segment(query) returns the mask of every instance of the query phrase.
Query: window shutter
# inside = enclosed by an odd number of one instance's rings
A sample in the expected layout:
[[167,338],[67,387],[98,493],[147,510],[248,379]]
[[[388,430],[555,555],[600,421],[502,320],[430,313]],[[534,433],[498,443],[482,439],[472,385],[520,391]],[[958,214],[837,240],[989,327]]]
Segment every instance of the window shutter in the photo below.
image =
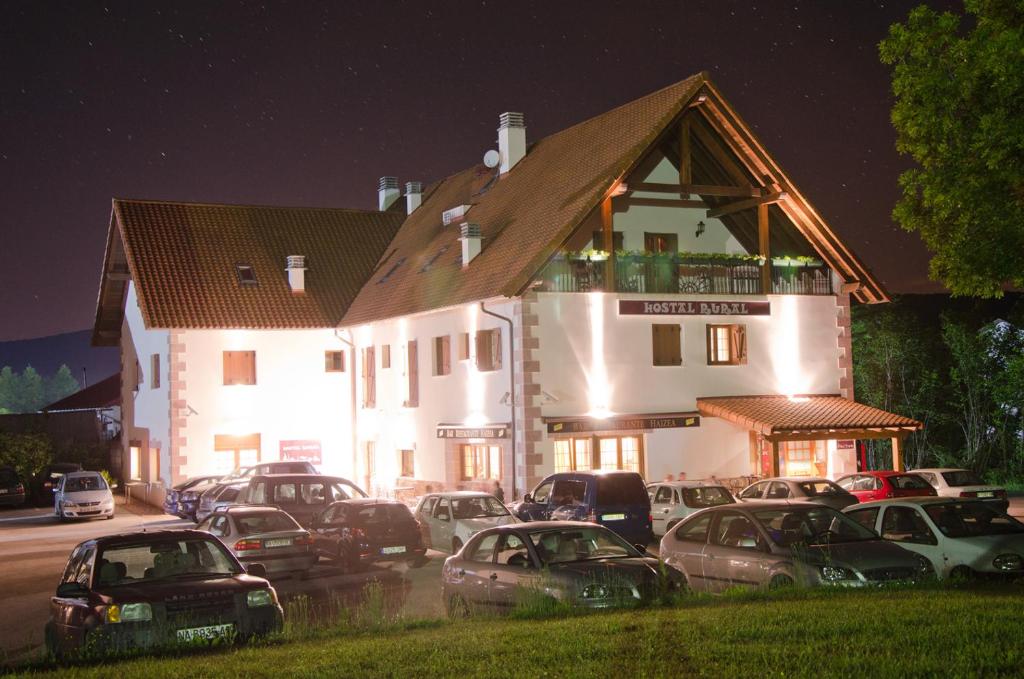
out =
[[244,384],[255,385],[256,383],[256,354],[254,350],[243,354],[246,362],[246,374],[247,380]]
[[375,408],[376,393],[375,371],[375,354],[374,347],[366,347],[366,359],[367,381],[366,385],[367,395],[367,408]]
[[450,336],[444,336],[441,343],[442,357],[441,367],[443,376],[451,373],[451,363]]
[[707,365],[713,365],[716,361],[715,350],[714,325],[706,325],[707,360]]
[[681,329],[678,324],[673,324],[668,326],[669,330],[668,334],[669,352],[668,356],[672,365],[678,366],[682,364],[681,355],[681,344],[680,337]]
[[501,330],[500,328],[496,328],[490,331],[490,339],[491,363],[492,369],[497,370],[502,367],[502,353]]
[[680,328],[679,324],[652,324],[652,340],[653,366],[681,366]]
[[407,347],[408,355],[408,396],[407,407],[418,407],[418,363],[417,340],[410,340]]
[[223,354],[223,385],[231,385],[235,383],[234,379],[235,375],[234,366],[234,356],[235,352],[225,351]]
[[477,369],[483,371],[490,370],[489,360],[489,337],[487,331],[478,331],[475,336],[476,352],[476,361]]
[[747,345],[745,325],[734,325],[731,332],[732,350],[732,354],[733,363],[738,364],[747,364]]
[[458,360],[467,360],[470,356],[470,348],[469,333],[459,333],[458,350]]

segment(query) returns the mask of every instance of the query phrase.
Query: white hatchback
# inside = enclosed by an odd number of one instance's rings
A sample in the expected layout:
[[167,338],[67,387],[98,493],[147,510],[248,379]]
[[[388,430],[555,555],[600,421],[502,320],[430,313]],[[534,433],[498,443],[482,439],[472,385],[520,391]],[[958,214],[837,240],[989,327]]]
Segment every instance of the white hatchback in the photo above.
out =
[[415,516],[420,525],[425,547],[451,554],[457,553],[472,536],[484,529],[519,522],[495,496],[486,493],[467,491],[430,493],[421,499],[415,511]]
[[948,468],[913,469],[913,473],[923,477],[929,484],[933,486],[939,496],[965,498],[975,498],[984,500],[991,503],[1001,511],[1006,512],[1009,504],[1006,491],[1003,487],[986,483],[974,472],[966,469]]
[[860,503],[847,508],[844,513],[862,525],[878,533],[881,537],[930,559],[939,577],[969,577],[977,573],[993,573],[1019,577],[1024,575],[1024,524],[998,510],[990,504],[976,499],[961,499],[937,497],[917,497]]
[[652,527],[654,535],[659,537],[664,535],[683,519],[702,509],[736,502],[729,490],[720,485],[694,481],[680,481],[672,482],[666,481],[646,485],[651,501]]
[[56,517],[60,520],[76,518],[100,518],[113,519],[115,512],[113,495],[102,475],[96,472],[80,471],[64,474],[54,490],[54,510]]

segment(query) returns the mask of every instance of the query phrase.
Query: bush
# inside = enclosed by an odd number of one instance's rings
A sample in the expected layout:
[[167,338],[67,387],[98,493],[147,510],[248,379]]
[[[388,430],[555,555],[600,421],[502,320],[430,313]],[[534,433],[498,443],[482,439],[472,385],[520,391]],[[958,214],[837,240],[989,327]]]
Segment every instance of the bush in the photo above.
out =
[[43,434],[10,433],[0,432],[0,466],[13,466],[22,479],[26,481],[36,476],[51,462],[53,453],[50,438]]

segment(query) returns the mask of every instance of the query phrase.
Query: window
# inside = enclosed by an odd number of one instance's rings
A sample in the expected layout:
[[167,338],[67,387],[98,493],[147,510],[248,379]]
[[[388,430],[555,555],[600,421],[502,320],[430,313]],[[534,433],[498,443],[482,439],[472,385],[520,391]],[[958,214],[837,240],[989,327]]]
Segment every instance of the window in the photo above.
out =
[[476,361],[477,369],[481,371],[490,371],[502,369],[502,355],[501,332],[500,328],[486,330],[476,332]]
[[345,372],[345,355],[344,351],[325,351],[325,372]]
[[915,508],[894,506],[886,509],[883,517],[881,534],[884,539],[907,543],[936,545],[937,541],[934,534],[928,526],[924,519]]
[[130,445],[129,452],[129,478],[132,480],[141,480],[141,447],[138,443],[134,442]]
[[407,360],[406,364],[407,384],[408,395],[404,405],[406,407],[417,407],[419,404],[418,379],[418,344],[416,340],[410,340],[407,346]]
[[712,543],[726,547],[749,549],[756,549],[761,540],[759,533],[751,521],[741,514],[729,512],[722,513],[712,536]]
[[642,473],[642,445],[640,436],[589,436],[566,439],[558,439],[554,440],[555,472],[601,470],[624,470]]
[[256,286],[258,283],[253,266],[248,264],[236,264],[236,272],[240,286]]
[[711,520],[713,515],[707,513],[702,517],[681,525],[675,532],[675,538],[680,541],[695,542],[702,543],[706,542]]
[[256,351],[223,351],[223,371],[224,385],[256,385]]
[[681,330],[679,324],[652,324],[653,366],[678,366],[682,365],[681,344]]
[[498,549],[497,560],[498,564],[509,566],[528,567],[532,565],[527,545],[516,534],[509,534],[504,536]]
[[484,480],[488,479],[501,480],[501,450],[500,446],[474,445],[462,445],[462,480]]
[[394,264],[388,270],[383,277],[378,280],[378,284],[385,283],[397,270],[406,260],[406,258],[402,257]]
[[[594,231],[592,237],[593,249],[599,251],[610,251],[605,247],[604,240],[604,231]],[[611,249],[615,251],[624,250],[624,235],[622,231],[613,231],[612,238],[613,244]]]
[[450,358],[451,354],[450,347],[450,336],[435,337],[433,340],[433,376],[442,376],[450,374],[451,370]]
[[673,490],[670,486],[661,486],[658,490],[653,501],[654,503],[663,504],[670,504],[674,503]]
[[391,353],[389,344],[381,345],[381,369],[391,369]]
[[879,507],[874,508],[863,509],[847,512],[849,517],[874,533]]
[[374,408],[376,404],[375,353],[373,346],[363,348],[362,353],[363,404],[363,408]]
[[739,497],[743,499],[759,499],[768,484],[767,482],[760,482],[746,488],[740,493]]
[[612,437],[598,439],[600,451],[600,470],[622,470],[640,472],[640,448],[639,437],[630,436]]
[[738,365],[747,363],[747,346],[745,325],[740,324],[726,325],[710,325],[706,325],[707,333],[707,360],[709,365]]
[[546,504],[548,501],[552,486],[552,482],[547,482],[537,487],[532,496],[534,503],[542,504]]
[[492,562],[496,544],[500,534],[491,534],[481,539],[466,552],[465,559],[469,561],[478,562]]
[[790,497],[790,492],[788,487],[785,483],[777,482],[772,482],[769,487],[766,499],[782,499]]
[[151,377],[150,384],[151,388],[156,389],[160,387],[160,354],[151,354]]
[[414,455],[414,451],[410,449],[400,450],[401,477],[411,478],[415,476]]
[[228,474],[237,468],[250,466],[260,462],[260,433],[240,436],[222,435],[214,435],[214,473],[223,474]]
[[[782,442],[780,452],[781,476],[825,476],[827,471],[826,446],[825,441],[805,441],[790,441]],[[863,477],[869,484],[866,489],[871,489],[877,480],[872,476]],[[857,490],[861,489],[858,485]]]
[[576,505],[581,505],[585,503],[587,484],[585,481],[570,480],[557,480],[554,483],[551,493],[552,503],[557,506]]
[[670,253],[674,254],[678,252],[678,238],[677,234],[671,233],[656,233],[644,232],[645,250],[652,253]]
[[468,360],[470,357],[470,337],[469,333],[460,333],[458,337],[458,360]]

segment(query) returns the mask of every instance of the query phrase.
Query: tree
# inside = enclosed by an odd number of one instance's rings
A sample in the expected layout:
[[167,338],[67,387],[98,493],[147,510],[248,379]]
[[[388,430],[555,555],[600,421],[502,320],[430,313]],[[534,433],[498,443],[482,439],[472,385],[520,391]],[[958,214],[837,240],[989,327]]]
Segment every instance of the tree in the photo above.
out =
[[45,386],[46,396],[45,400],[47,405],[51,404],[64,398],[78,391],[80,386],[74,377],[66,364],[62,364],[56,373],[50,379],[46,380]]
[[43,380],[39,373],[29,364],[22,373],[20,381],[20,412],[36,412],[46,404],[46,398]]
[[13,412],[20,412],[20,376],[12,370],[11,366],[5,366],[0,372],[0,411]]
[[905,23],[893,25],[879,47],[882,62],[892,66],[892,90],[895,97],[892,120],[897,133],[897,150],[912,156],[918,166],[901,174],[902,197],[893,211],[894,218],[908,231],[918,232],[933,255],[930,264],[931,277],[943,282],[955,295],[1001,297],[1005,286],[1024,287],[1024,5],[1018,0],[964,0],[969,18],[920,6],[910,13]]
[[50,461],[52,457],[52,445],[49,437],[44,434],[12,433],[0,432],[0,465],[6,465],[13,466],[23,480],[31,479],[37,475]]

